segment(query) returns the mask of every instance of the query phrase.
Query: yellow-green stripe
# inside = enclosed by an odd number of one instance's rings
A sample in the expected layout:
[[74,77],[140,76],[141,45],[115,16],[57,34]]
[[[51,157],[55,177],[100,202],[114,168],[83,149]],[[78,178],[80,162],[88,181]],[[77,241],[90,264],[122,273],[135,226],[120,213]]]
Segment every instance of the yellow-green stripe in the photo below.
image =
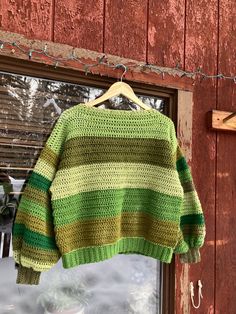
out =
[[102,164],[98,164],[84,165],[82,166],[59,170],[50,189],[52,193],[52,200],[60,199],[83,192],[89,191],[111,189],[134,188],[140,188],[151,189],[158,192],[173,196],[182,197],[183,195],[183,190],[179,183],[178,173],[173,169],[169,169],[153,165],[126,163],[104,163]]

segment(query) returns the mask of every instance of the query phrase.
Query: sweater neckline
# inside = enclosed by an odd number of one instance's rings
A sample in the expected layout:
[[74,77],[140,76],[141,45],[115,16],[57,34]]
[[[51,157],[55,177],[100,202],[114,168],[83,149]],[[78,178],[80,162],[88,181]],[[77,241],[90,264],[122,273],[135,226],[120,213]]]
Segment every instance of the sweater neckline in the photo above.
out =
[[79,103],[78,106],[79,109],[83,111],[88,113],[92,113],[96,115],[100,115],[119,116],[123,117],[128,116],[143,116],[156,115],[161,113],[157,110],[153,108],[152,108],[149,110],[142,110],[144,109],[136,110],[114,109],[106,108],[102,108],[94,106],[95,107],[90,107],[85,103]]

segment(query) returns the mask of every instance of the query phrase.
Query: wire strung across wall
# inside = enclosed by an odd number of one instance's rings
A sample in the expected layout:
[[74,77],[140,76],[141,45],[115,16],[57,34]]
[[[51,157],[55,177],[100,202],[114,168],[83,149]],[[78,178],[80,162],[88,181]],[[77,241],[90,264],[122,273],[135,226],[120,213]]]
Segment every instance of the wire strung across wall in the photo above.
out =
[[68,57],[57,57],[50,55],[47,51],[47,45],[46,43],[43,49],[25,49],[15,42],[4,41],[0,40],[0,50],[7,46],[11,46],[11,51],[14,55],[16,48],[24,54],[28,56],[29,60],[32,60],[34,54],[43,55],[52,60],[55,68],[59,66],[60,62],[64,62],[73,60],[83,65],[85,74],[89,73],[91,68],[101,65],[111,68],[115,69],[122,68],[124,69],[121,79],[129,69],[134,68],[140,68],[144,71],[148,69],[156,71],[161,74],[163,79],[165,74],[171,75],[170,70],[174,70],[172,75],[176,74],[181,77],[188,76],[186,77],[195,78],[197,75],[201,80],[219,78],[217,79],[232,80],[236,85],[236,75],[228,76],[221,73],[214,75],[205,74],[199,66],[195,71],[186,71],[180,68],[179,62],[177,63],[175,68],[167,68],[147,63],[138,64],[138,63],[126,65],[121,63],[117,64],[113,64],[109,63],[105,54],[98,59],[97,63],[89,64],[83,62],[80,58],[75,55],[74,48]]

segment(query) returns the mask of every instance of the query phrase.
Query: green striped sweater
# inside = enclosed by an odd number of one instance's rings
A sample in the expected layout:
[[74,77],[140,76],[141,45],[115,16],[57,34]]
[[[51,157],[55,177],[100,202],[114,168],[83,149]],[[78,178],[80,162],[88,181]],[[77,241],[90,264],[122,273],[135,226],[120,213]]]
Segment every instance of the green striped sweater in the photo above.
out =
[[170,263],[174,253],[180,254],[182,262],[196,262],[200,260],[199,248],[203,245],[205,234],[204,218],[200,202],[192,180],[190,170],[178,144],[173,121],[154,109],[135,111],[103,109],[80,104],[64,111],[56,123],[53,130],[44,147],[26,186],[18,208],[13,228],[13,249],[15,261],[19,264],[17,279],[17,283],[38,284],[41,272],[48,270],[61,258],[65,269],[82,264],[101,261],[120,253],[136,253],[152,257],[166,263]]

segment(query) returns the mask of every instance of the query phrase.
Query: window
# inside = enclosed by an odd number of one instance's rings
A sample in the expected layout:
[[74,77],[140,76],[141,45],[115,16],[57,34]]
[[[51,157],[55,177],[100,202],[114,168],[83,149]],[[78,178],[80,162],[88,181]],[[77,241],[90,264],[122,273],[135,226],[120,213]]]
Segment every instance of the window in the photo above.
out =
[[[173,292],[173,271],[171,267],[162,265],[154,259],[139,255],[119,255],[109,260],[95,264],[83,265],[74,269],[64,270],[59,262],[51,271],[42,275],[41,284],[37,287],[19,287],[15,285],[16,274],[12,257],[11,238],[11,229],[13,217],[24,185],[56,120],[62,111],[80,103],[86,102],[101,95],[112,82],[93,81],[83,79],[82,83],[62,82],[57,75],[55,80],[1,72],[0,77],[0,235],[0,308],[13,313],[55,313],[62,309],[67,313],[109,314],[114,313],[130,314],[135,313],[150,314],[161,313],[161,308],[167,308],[166,304],[169,297]],[[133,84],[136,94],[146,103],[174,119],[176,98],[174,90],[167,90]],[[102,106],[116,109],[139,110],[135,106],[123,97],[117,97],[106,102]],[[32,303],[32,299],[38,301]]]

